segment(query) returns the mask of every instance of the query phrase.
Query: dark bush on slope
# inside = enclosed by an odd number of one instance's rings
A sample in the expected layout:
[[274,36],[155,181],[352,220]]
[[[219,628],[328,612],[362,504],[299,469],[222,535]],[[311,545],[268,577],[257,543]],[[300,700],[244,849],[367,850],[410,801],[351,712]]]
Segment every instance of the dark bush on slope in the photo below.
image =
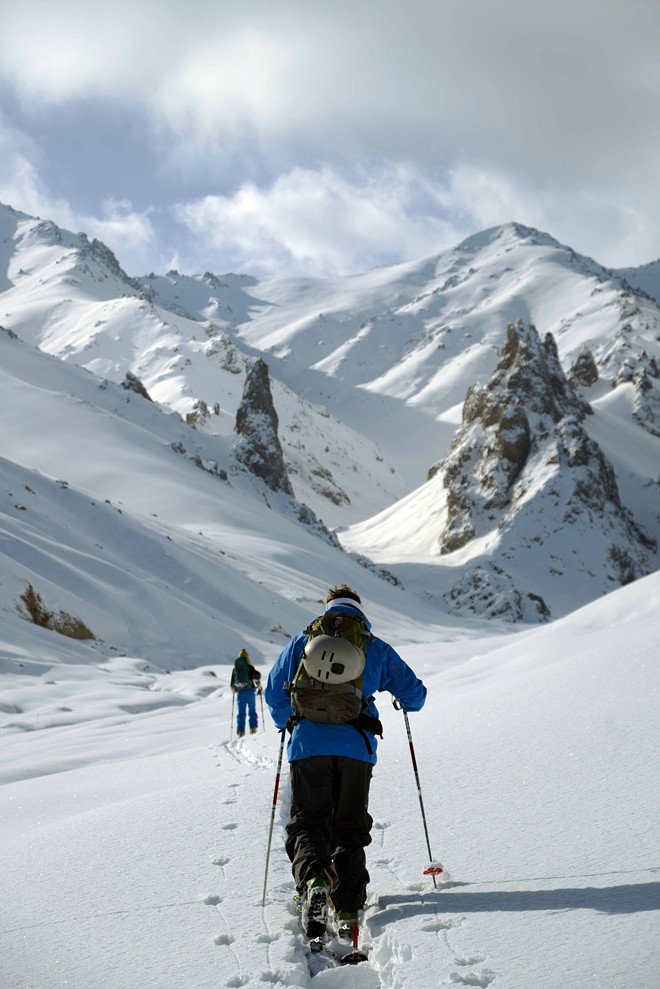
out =
[[56,613],[47,609],[44,605],[41,596],[29,582],[26,589],[20,597],[23,605],[17,605],[17,609],[22,618],[38,626],[51,630],[68,637],[82,640],[95,639],[96,637],[83,621],[62,610]]

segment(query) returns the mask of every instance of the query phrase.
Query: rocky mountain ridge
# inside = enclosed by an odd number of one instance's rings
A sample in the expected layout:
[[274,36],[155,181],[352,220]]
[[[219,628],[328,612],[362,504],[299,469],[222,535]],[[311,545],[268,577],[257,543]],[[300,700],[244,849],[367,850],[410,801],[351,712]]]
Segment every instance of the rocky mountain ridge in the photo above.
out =
[[[656,540],[633,520],[632,513],[622,504],[613,467],[584,427],[584,419],[594,411],[567,379],[559,361],[555,341],[549,333],[542,341],[535,327],[521,323],[508,326],[507,339],[494,374],[485,386],[473,386],[465,400],[461,425],[445,458],[430,470],[430,478],[439,473],[446,491],[446,522],[437,539],[441,555],[454,553],[478,539],[499,543],[501,561],[520,560],[527,550],[537,557],[536,547],[543,546],[548,556],[560,561],[559,543],[570,541],[572,551],[589,564],[581,570],[583,582],[605,591],[610,587],[624,584],[655,570]],[[480,561],[446,594],[453,607],[527,620],[533,615],[546,619],[553,613],[540,592],[521,589],[502,567],[489,561]],[[548,571],[561,580],[563,564],[552,563]]]

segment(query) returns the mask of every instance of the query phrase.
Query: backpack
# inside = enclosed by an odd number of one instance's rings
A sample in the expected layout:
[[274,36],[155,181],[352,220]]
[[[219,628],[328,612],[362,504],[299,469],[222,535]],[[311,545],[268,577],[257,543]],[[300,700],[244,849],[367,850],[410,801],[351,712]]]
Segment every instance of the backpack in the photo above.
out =
[[290,694],[294,714],[290,722],[291,727],[302,718],[325,724],[352,724],[359,730],[365,728],[376,734],[382,734],[382,727],[377,719],[363,713],[371,698],[364,699],[362,695],[362,673],[365,663],[367,643],[373,636],[360,616],[331,610],[315,620],[304,630],[307,638],[296,676],[284,686]]
[[235,660],[234,669],[231,680],[232,687],[236,690],[241,690],[252,689],[254,685],[252,678],[255,669],[250,665],[245,657],[240,656]]

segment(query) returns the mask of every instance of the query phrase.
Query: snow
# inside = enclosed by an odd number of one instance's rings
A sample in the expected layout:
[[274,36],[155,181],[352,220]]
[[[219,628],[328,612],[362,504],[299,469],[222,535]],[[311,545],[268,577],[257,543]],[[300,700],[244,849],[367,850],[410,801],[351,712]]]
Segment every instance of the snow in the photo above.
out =
[[[660,574],[652,574],[540,628],[448,616],[443,599],[428,593],[426,574],[437,565],[431,534],[444,511],[438,478],[413,492],[376,457],[379,436],[395,449],[412,435],[412,424],[444,416],[449,437],[459,408],[455,390],[421,410],[361,387],[348,404],[362,416],[342,422],[302,401],[294,381],[320,382],[298,367],[274,382],[275,405],[309,448],[323,465],[324,444],[333,450],[332,478],[352,499],[334,516],[346,545],[403,574],[403,587],[394,585],[288,516],[274,496],[240,474],[223,480],[232,435],[225,428],[191,430],[176,413],[206,383],[228,391],[201,395],[229,411],[241,397],[242,377],[194,362],[196,348],[208,343],[199,322],[158,309],[107,276],[94,300],[72,284],[67,318],[61,318],[64,239],[22,217],[30,233],[9,273],[4,323],[26,341],[0,331],[0,836],[0,986],[4,989],[190,989],[279,986],[410,989],[463,985],[511,989],[658,989],[657,933],[660,910],[659,698]],[[367,964],[312,973],[300,937],[290,869],[283,847],[289,789],[285,764],[276,812],[265,907],[262,896],[279,739],[266,711],[257,734],[239,741],[232,730],[231,663],[243,645],[264,676],[287,640],[316,616],[328,586],[344,579],[360,590],[376,632],[395,646],[429,686],[428,705],[410,718],[432,851],[447,870],[437,889],[423,871],[429,859],[403,718],[382,694],[378,699],[385,731],[372,787],[373,842],[367,851],[371,879],[361,938]],[[454,254],[339,282],[255,280],[227,276],[223,283],[238,320],[262,306],[265,323],[251,327],[255,347],[270,333],[287,345],[286,320],[297,312],[301,322],[288,340],[296,360],[315,345],[317,362],[361,343],[359,307],[408,306],[460,256],[490,248],[499,271],[517,250],[512,227],[473,238]],[[629,387],[599,392],[591,427],[617,468],[622,491],[639,511],[652,502],[658,444],[630,418]],[[51,610],[65,610],[89,624],[95,640],[72,640],[23,620],[16,607],[30,582]],[[202,309],[218,286],[169,274],[153,284],[182,308]],[[169,411],[119,387],[126,370],[147,371],[167,395]],[[312,310],[325,313],[336,337],[322,348],[304,319]],[[370,385],[396,365],[388,334]],[[350,450],[376,490],[361,497]],[[461,378],[462,345],[455,345],[447,381]],[[489,324],[481,337],[484,368],[493,355]],[[566,580],[565,597],[579,599],[580,585]],[[430,465],[443,451],[426,447],[422,458]],[[556,242],[541,239],[539,250],[557,252]],[[423,370],[430,383],[442,364]]]
[[[441,985],[633,989],[656,984],[660,880],[658,860],[658,642],[660,580],[656,574],[543,629],[499,638],[453,642],[446,658],[438,644],[396,644],[430,687],[427,707],[411,721],[433,854],[443,862],[451,878],[436,890],[422,872],[428,857],[402,716],[381,701],[385,735],[372,787],[373,842],[368,851],[371,880],[362,936],[369,963],[316,974],[317,985],[426,988]],[[266,907],[260,906],[279,741],[269,717],[248,740],[232,739],[228,664],[168,674],[126,659],[102,669],[66,667],[67,699],[77,722],[32,725],[32,730],[4,729],[1,809],[3,886],[0,972],[5,989],[73,987],[308,986],[312,981],[292,910],[292,882],[282,843],[288,791],[286,767],[276,817]],[[12,702],[28,705],[27,694],[48,696],[47,679],[63,680],[60,668],[27,677]],[[155,703],[118,715],[117,694],[128,700],[142,693]]]
[[[382,471],[377,478],[381,489],[358,517],[374,514],[407,492],[447,450],[453,431],[443,426],[445,412],[463,402],[468,387],[491,376],[508,322],[535,321],[541,334],[553,332],[566,367],[585,342],[597,351],[622,324],[621,300],[626,294],[616,274],[558,244],[549,236],[512,224],[487,231],[442,254],[345,278],[252,278],[234,275],[189,277],[176,273],[126,282],[71,234],[43,245],[43,223],[1,216],[12,271],[25,271],[3,294],[2,324],[43,349],[119,382],[129,369],[143,380],[153,398],[184,415],[192,410],[195,398],[220,405],[225,414],[235,415],[243,378],[222,369],[223,334],[249,352],[254,348],[266,358],[273,376],[315,406],[324,408],[376,445],[401,478]],[[658,307],[649,300],[637,299],[638,311],[630,319],[636,341],[650,353],[657,352]],[[331,504],[322,512],[310,498],[303,478],[297,477],[297,493],[330,525],[347,524],[347,511]],[[349,449],[353,437],[333,421],[332,436]],[[361,469],[365,451],[373,462],[372,450],[357,449],[354,463]],[[288,439],[284,416],[281,437],[286,452]]]

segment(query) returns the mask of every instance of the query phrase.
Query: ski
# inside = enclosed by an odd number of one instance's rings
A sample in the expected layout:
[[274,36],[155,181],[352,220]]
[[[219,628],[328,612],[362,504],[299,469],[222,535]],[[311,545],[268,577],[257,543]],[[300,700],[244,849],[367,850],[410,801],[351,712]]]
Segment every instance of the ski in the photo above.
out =
[[358,949],[359,928],[357,921],[352,928],[352,944],[335,938],[326,934],[307,938],[306,951],[309,970],[312,977],[325,970],[345,965],[355,965],[368,961],[368,955],[363,951]]
[[307,931],[303,923],[301,896],[294,894],[294,900],[297,904],[296,910],[301,916],[302,934],[310,973],[312,977],[325,970],[343,965],[356,965],[369,960],[366,953],[358,949],[359,931],[359,925],[357,919],[352,926],[350,942],[343,937],[333,936],[332,929],[326,929],[325,922],[313,921],[307,924]]
[[315,938],[306,940],[305,951],[307,958],[307,963],[310,977],[314,977],[321,972],[333,969],[339,966],[339,962],[336,956],[322,938]]
[[308,968],[312,977],[323,971],[345,965],[355,965],[368,961],[368,957],[364,952],[354,950],[347,946],[343,949],[335,944],[324,942],[320,939],[309,939],[308,944],[307,956]]

